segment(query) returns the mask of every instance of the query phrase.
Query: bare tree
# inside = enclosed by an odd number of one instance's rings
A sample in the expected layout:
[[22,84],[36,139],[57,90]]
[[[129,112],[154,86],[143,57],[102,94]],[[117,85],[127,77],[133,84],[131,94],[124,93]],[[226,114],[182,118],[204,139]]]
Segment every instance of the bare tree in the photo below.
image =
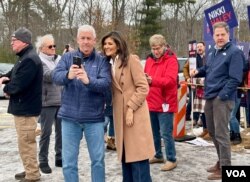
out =
[[[38,35],[48,33],[52,33],[55,37],[59,50],[64,48],[65,43],[75,44],[75,38],[77,29],[80,25],[87,24],[93,25],[97,32],[98,39],[111,30],[117,30],[123,32],[131,50],[141,55],[138,51],[143,38],[147,39],[145,35],[149,32],[149,28],[145,29],[145,34],[139,34],[139,26],[145,17],[140,13],[146,0],[72,0],[0,0],[0,61],[8,59],[13,55],[10,48],[10,38],[13,31],[21,26],[25,26],[32,30],[34,39]],[[201,40],[203,35],[203,27],[204,9],[222,1],[220,0],[201,0],[197,1],[193,4],[188,3],[188,0],[154,0],[155,7],[161,16],[155,20],[156,24],[149,33],[162,33],[175,51],[181,56],[187,55],[187,42],[192,39]],[[240,2],[236,0],[232,0],[235,11],[238,19],[239,25],[235,30],[235,36],[238,41],[250,41],[248,21],[246,10],[248,0],[241,0]],[[145,23],[148,25],[152,25],[153,20]]]

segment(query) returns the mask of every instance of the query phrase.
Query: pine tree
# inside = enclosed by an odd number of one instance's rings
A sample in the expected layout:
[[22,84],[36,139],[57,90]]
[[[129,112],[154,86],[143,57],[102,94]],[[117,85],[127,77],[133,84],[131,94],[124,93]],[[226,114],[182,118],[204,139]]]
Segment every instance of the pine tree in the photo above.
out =
[[141,11],[138,12],[142,15],[141,16],[139,31],[140,43],[139,53],[143,59],[144,58],[145,58],[147,54],[148,54],[150,49],[149,44],[149,37],[156,33],[159,33],[161,29],[161,24],[159,23],[160,21],[161,9],[160,5],[157,0],[146,0],[142,3],[143,5],[143,7]]

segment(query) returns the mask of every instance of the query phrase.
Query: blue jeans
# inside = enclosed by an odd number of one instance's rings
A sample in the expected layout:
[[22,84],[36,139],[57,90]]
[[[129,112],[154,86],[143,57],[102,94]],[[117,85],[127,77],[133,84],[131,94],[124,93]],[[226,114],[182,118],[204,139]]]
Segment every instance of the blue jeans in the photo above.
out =
[[65,182],[79,182],[78,171],[78,159],[80,142],[83,136],[83,130],[87,144],[88,150],[91,161],[91,176],[92,182],[105,182],[105,170],[104,157],[105,151],[104,140],[103,136],[104,136],[103,122],[93,123],[84,123],[82,124],[62,119],[62,148],[63,170],[64,178]]
[[153,133],[154,143],[156,153],[155,156],[157,158],[163,158],[163,154],[161,148],[161,138],[163,138],[165,147],[166,157],[168,161],[172,162],[176,162],[176,154],[175,143],[172,135],[173,129],[173,113],[166,113],[154,112],[150,112],[150,116],[152,129]]
[[115,136],[114,129],[114,125],[113,116],[112,115],[108,116],[105,116],[104,129],[105,134],[106,133],[108,129],[108,136],[113,137]]
[[230,115],[230,122],[229,120],[230,131],[233,131],[235,133],[240,133],[239,124],[239,122],[236,117],[236,114],[240,105],[240,103],[241,99],[239,98],[237,98],[235,102],[234,108],[233,109]]

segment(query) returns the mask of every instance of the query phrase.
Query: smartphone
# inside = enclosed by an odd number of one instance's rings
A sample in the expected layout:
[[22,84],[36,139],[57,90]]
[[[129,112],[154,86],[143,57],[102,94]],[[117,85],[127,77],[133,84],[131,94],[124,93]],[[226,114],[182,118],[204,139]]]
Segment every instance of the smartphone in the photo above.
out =
[[81,58],[77,56],[74,56],[73,59],[73,64],[80,66],[79,67],[80,69],[81,65]]

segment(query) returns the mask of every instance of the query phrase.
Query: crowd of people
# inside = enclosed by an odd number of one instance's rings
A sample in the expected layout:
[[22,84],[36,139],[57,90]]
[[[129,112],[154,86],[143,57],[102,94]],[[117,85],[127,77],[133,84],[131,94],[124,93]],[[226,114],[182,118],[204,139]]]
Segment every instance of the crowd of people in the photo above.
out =
[[[52,125],[55,124],[55,167],[62,167],[65,182],[79,182],[78,161],[81,139],[85,138],[91,163],[91,181],[96,182],[105,181],[105,142],[104,137],[109,122],[107,149],[116,150],[118,159],[121,163],[123,182],[151,182],[150,164],[157,163],[163,164],[159,170],[164,171],[170,171],[177,167],[177,161],[175,143],[172,133],[174,115],[178,110],[178,63],[176,54],[171,50],[164,36],[160,34],[155,34],[150,37],[149,42],[151,54],[147,56],[145,67],[143,68],[137,55],[130,53],[126,40],[120,32],[116,31],[108,32],[101,40],[101,51],[96,50],[96,33],[94,28],[88,24],[79,27],[76,38],[78,46],[76,50],[66,47],[62,56],[56,54],[56,45],[52,34],[47,34],[37,38],[36,49],[32,46],[31,40],[32,34],[27,28],[21,27],[12,34],[11,41],[12,49],[19,58],[11,71],[0,78],[0,84],[5,83],[4,92],[10,98],[8,112],[14,115],[15,124],[17,135],[19,153],[23,163],[24,171],[15,175],[15,179],[25,182],[39,181],[41,177],[40,171],[45,174],[52,172],[48,159],[50,136],[52,132]],[[194,79],[199,83],[204,83],[205,87],[200,89],[205,93],[198,99],[197,87],[194,92],[196,103],[194,118],[197,123],[201,116],[203,127],[202,137],[207,135],[211,137],[217,151],[218,159],[215,165],[206,170],[211,173],[208,177],[209,180],[221,179],[221,166],[231,166],[231,154],[229,128],[228,127],[237,96],[237,88],[242,81],[245,55],[238,48],[229,41],[229,29],[225,21],[213,24],[215,46],[210,49],[205,56],[205,42],[198,42],[197,69],[189,69],[188,61],[185,66],[186,70],[185,79],[192,84]],[[37,154],[36,132],[37,122],[41,124],[38,159]],[[162,152],[162,140],[166,150]]]

